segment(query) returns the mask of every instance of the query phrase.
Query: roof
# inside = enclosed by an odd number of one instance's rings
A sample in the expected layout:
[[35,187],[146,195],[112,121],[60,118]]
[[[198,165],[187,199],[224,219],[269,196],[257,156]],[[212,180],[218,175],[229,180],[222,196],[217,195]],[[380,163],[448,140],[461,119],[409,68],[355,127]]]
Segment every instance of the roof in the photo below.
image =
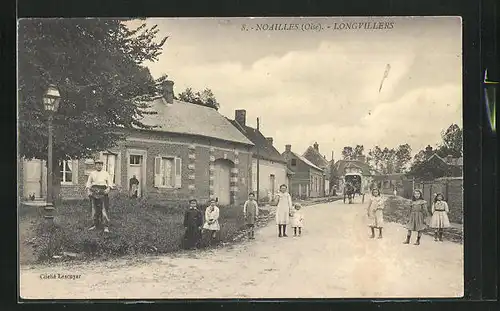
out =
[[362,172],[364,176],[372,175],[371,170],[372,172],[372,169],[369,164],[356,160],[338,160],[334,165],[334,170],[337,172],[344,172],[346,168],[351,167],[355,167],[361,169]]
[[323,155],[317,150],[313,147],[311,146],[310,145],[304,153],[303,156],[315,165],[319,167],[326,167],[329,165],[329,161],[325,159]]
[[295,153],[296,152],[291,152],[293,155],[302,161],[309,166],[318,170],[323,171],[323,169],[317,166],[310,161],[304,157]]
[[[240,125],[236,120],[227,120],[252,142],[255,146],[259,148],[259,158],[276,162],[285,163],[286,165],[286,161],[283,157],[275,148],[265,137],[260,131],[254,128],[248,126],[244,126]],[[254,156],[257,156],[256,152],[254,152]]]
[[149,126],[159,126],[150,130],[157,131],[200,136],[214,138],[227,141],[249,145],[254,144],[248,139],[223,116],[219,112],[212,108],[200,105],[192,104],[177,100],[174,100],[173,104],[167,104],[163,97],[154,100],[151,104],[149,111],[154,111],[158,114],[145,114],[141,120],[142,123]]
[[444,158],[440,156],[436,153],[435,153],[426,160],[428,161],[432,159],[432,158],[436,158],[440,160],[449,165],[454,166],[463,166],[463,157],[456,158],[450,157],[444,157]]

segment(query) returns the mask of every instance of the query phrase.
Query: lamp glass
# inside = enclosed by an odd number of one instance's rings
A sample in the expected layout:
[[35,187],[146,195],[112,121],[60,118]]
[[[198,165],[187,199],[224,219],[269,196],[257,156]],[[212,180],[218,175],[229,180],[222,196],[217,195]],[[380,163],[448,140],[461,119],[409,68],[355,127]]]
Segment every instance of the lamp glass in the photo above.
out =
[[43,102],[45,110],[53,112],[57,110],[59,106],[60,99],[60,95],[59,91],[54,85],[50,85],[45,93],[43,97]]

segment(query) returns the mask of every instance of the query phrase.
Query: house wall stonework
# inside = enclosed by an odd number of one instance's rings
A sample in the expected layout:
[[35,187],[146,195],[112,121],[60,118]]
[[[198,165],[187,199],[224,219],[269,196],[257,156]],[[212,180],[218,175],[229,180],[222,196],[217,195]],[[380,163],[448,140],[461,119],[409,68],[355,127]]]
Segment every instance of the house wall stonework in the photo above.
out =
[[[216,159],[227,159],[235,163],[234,168],[231,173],[231,201],[236,205],[246,200],[249,177],[251,173],[251,154],[249,150],[250,146],[208,138],[193,136],[147,131],[134,131],[127,133],[125,140],[119,141],[115,147],[108,150],[119,155],[116,165],[115,175],[116,192],[127,193],[129,181],[128,171],[129,161],[127,154],[128,150],[139,150],[143,152],[145,162],[143,196],[154,201],[163,202],[175,202],[195,198],[202,202],[208,201],[213,192],[213,172],[209,169]],[[181,185],[178,189],[172,188],[159,188],[154,185],[154,164],[156,156],[173,156],[181,158]],[[72,185],[61,185],[61,199],[81,199],[86,198],[85,185],[87,181],[89,172],[93,170],[94,164],[81,159],[77,162],[76,175],[77,179]],[[20,196],[25,196],[22,192],[23,166],[21,162],[18,171],[21,182],[18,183]]]

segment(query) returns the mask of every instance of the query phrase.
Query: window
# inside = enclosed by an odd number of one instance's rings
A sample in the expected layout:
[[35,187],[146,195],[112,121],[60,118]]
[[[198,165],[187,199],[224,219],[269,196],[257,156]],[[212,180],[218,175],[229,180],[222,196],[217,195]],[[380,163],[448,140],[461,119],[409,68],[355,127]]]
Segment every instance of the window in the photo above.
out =
[[73,182],[73,167],[72,169],[73,162],[70,160],[65,160],[61,162],[60,161],[59,168],[60,174],[62,184],[72,184]]
[[297,165],[296,160],[297,159],[291,159],[291,166],[296,166]]
[[141,156],[139,155],[130,155],[130,164],[135,165],[140,165],[141,163]]
[[100,156],[103,162],[103,166],[104,170],[108,172],[111,178],[113,184],[115,184],[116,166],[117,155],[116,154],[108,153],[104,153]]
[[181,171],[182,167],[181,162],[181,158],[175,157],[155,157],[155,177],[154,181],[155,187],[164,188],[181,188]]

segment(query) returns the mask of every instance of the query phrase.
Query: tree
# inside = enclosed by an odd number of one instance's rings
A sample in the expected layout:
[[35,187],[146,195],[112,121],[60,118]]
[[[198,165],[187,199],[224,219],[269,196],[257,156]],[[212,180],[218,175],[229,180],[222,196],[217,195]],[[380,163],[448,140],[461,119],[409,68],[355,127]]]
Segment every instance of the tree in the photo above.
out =
[[354,157],[354,151],[352,147],[350,146],[345,146],[342,152],[342,156],[344,160],[352,160]]
[[370,163],[376,170],[381,171],[382,169],[383,158],[383,154],[382,150],[379,146],[375,146],[374,148],[370,150],[368,154],[370,159]]
[[[159,85],[166,77],[154,80],[143,63],[157,61],[167,37],[156,42],[159,31],[156,26],[149,28],[143,22],[139,27],[132,29],[125,25],[126,20],[107,19],[25,19],[19,22],[18,66],[19,100],[18,104],[20,155],[26,158],[47,159],[47,129],[46,116],[42,103],[42,95],[50,83],[57,86],[61,95],[60,108],[54,116],[54,161],[55,177],[59,175],[58,162],[62,159],[91,157],[95,152],[115,146],[117,141],[123,138],[116,128],[149,128],[139,120],[145,114],[150,102],[160,93]],[[59,179],[55,178],[56,185]]]
[[354,147],[353,156],[355,158],[357,158],[364,155],[364,146],[362,145],[356,145],[355,149]]
[[402,144],[404,145],[399,145],[395,153],[395,159],[394,172],[397,173],[401,173],[405,170],[406,166],[411,160],[411,148],[409,144]]
[[220,106],[215,97],[215,96],[211,90],[207,88],[201,92],[193,92],[192,88],[187,88],[186,90],[178,95],[178,99],[182,101],[194,104],[210,107],[216,110],[218,110]]
[[463,153],[463,130],[456,124],[451,124],[446,130],[442,132],[441,137],[442,135],[442,142],[439,146],[436,152],[439,156],[444,157],[450,155],[456,158],[462,157]]

